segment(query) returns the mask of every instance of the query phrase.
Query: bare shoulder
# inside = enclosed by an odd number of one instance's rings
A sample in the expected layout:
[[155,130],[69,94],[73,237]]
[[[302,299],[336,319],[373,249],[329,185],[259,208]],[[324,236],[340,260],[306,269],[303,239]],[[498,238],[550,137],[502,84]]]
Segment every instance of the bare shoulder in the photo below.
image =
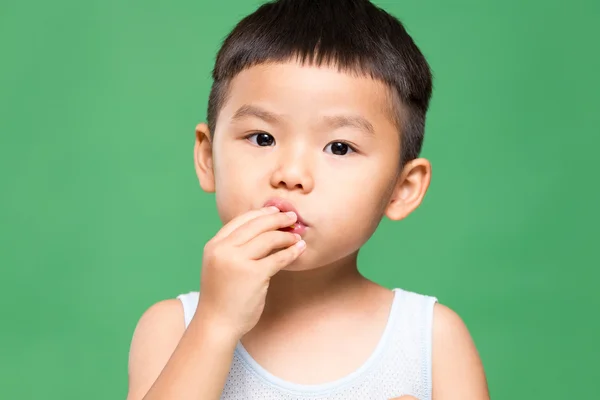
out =
[[132,338],[129,356],[129,381],[128,400],[142,399],[159,375],[177,346],[185,331],[183,307],[178,299],[169,299],[157,303],[148,308],[139,319]]
[[482,363],[468,328],[458,314],[446,306],[436,303],[433,314],[432,374],[433,400],[488,400],[489,396],[486,379]]

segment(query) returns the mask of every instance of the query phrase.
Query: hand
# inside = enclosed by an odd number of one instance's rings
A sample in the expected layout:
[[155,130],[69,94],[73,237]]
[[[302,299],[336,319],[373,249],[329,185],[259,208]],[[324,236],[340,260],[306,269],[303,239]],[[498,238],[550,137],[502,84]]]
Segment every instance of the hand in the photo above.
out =
[[299,235],[277,230],[291,225],[298,219],[295,213],[282,213],[275,207],[269,207],[242,214],[225,225],[204,247],[199,304],[194,319],[201,319],[202,323],[215,328],[237,340],[256,325],[263,311],[270,278],[298,258],[305,248],[305,243]]

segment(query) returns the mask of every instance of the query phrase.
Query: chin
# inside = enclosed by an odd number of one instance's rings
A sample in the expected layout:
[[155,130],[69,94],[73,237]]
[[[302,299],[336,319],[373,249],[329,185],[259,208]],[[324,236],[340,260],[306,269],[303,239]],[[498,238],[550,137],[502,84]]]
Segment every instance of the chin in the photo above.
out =
[[313,266],[299,264],[297,263],[293,263],[282,269],[281,271],[292,272],[297,272],[306,271],[318,268]]
[[313,249],[306,249],[296,260],[280,271],[294,272],[298,272],[316,270],[323,267],[338,265],[343,265],[347,263],[351,264],[356,262],[357,250],[346,255],[336,257],[334,253],[328,253],[326,257],[319,256],[317,251]]
[[297,259],[286,267],[280,271],[297,272],[311,270],[319,268],[317,263],[311,260],[307,257],[305,257],[306,253],[305,249],[305,253],[301,254]]

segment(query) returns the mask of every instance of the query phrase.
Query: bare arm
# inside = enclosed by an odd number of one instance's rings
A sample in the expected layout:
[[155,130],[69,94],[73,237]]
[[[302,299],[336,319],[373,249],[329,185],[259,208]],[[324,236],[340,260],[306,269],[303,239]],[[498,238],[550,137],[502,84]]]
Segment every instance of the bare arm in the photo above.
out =
[[128,400],[184,400],[189,399],[218,400],[226,382],[236,344],[241,337],[256,325],[262,313],[270,278],[302,254],[305,244],[298,235],[278,230],[294,223],[298,217],[294,214],[281,213],[277,208],[269,207],[245,213],[229,222],[206,244],[203,255],[201,287],[198,307],[186,331],[184,324],[183,308],[176,299],[158,303],[146,311],[136,327],[130,350]]
[[489,396],[486,379],[482,363],[469,332],[461,319],[454,311],[440,304],[436,304],[434,310],[433,335],[433,372],[433,400],[489,400]]
[[237,338],[218,331],[203,322],[201,316],[193,320],[185,331],[182,307],[178,300],[168,300],[156,304],[147,310],[140,320],[134,334],[131,346],[129,365],[129,387],[128,400],[179,399],[219,399],[228,374]]

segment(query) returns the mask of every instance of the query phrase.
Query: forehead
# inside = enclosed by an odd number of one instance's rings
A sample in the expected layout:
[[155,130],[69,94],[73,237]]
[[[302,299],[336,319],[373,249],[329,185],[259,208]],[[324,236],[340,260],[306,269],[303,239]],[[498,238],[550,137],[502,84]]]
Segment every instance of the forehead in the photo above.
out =
[[367,76],[339,71],[336,67],[303,65],[295,62],[262,64],[246,69],[233,78],[229,85],[225,103],[221,110],[219,118],[231,119],[241,107],[254,106],[264,107],[278,114],[287,116],[295,120],[312,120],[330,115],[345,114],[360,115],[371,123],[376,131],[392,129],[396,130],[395,117],[396,106],[390,89],[382,82]]

